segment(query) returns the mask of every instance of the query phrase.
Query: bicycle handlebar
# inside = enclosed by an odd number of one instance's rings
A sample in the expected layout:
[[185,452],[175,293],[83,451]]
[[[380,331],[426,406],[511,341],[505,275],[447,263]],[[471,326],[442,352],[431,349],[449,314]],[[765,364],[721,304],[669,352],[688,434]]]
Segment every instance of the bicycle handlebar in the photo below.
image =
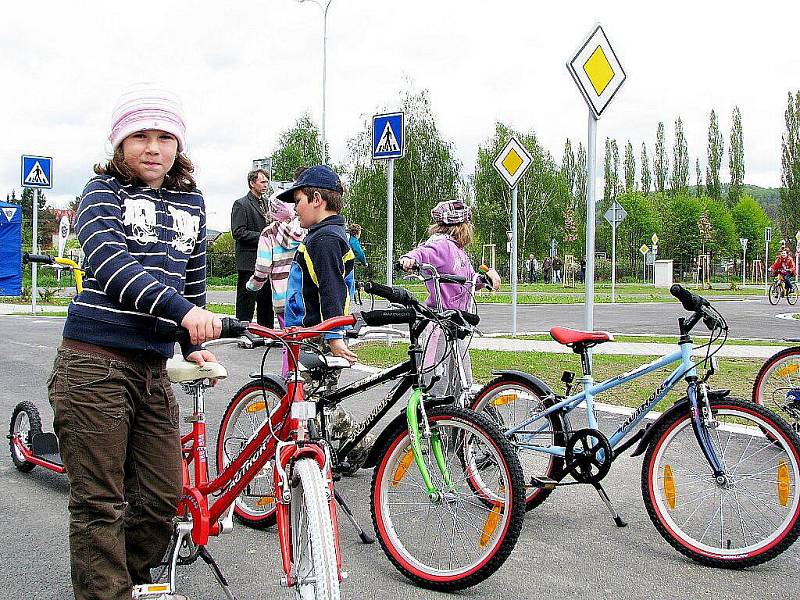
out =
[[670,289],[670,293],[681,302],[685,310],[696,313],[701,312],[703,307],[711,305],[704,297],[692,293],[678,284],[673,284]]
[[52,256],[41,254],[33,254],[25,252],[23,255],[23,263],[29,263],[54,264],[55,260]]
[[264,327],[255,323],[246,324],[236,321],[241,325],[245,326],[245,330],[262,337],[274,339],[281,339],[293,342],[298,342],[308,339],[313,338],[339,327],[351,327],[356,324],[357,319],[355,315],[348,315],[329,318],[314,326],[305,328],[295,327],[279,330]]
[[364,290],[368,293],[387,299],[390,303],[401,304],[405,306],[414,306],[419,303],[406,289],[398,287],[392,287],[369,281],[365,283]]
[[409,308],[393,309],[365,311],[360,314],[365,324],[371,326],[379,326],[395,324],[413,324],[416,319],[416,311]]

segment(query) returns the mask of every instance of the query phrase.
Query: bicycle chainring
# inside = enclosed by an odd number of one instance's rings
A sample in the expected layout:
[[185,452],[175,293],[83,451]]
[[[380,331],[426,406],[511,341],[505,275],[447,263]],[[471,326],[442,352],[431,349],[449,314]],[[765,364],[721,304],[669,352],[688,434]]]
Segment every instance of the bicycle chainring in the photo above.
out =
[[613,451],[608,440],[604,434],[597,429],[585,428],[574,432],[567,441],[565,455],[566,462],[565,471],[578,482],[591,484],[598,483],[608,474],[613,458]]

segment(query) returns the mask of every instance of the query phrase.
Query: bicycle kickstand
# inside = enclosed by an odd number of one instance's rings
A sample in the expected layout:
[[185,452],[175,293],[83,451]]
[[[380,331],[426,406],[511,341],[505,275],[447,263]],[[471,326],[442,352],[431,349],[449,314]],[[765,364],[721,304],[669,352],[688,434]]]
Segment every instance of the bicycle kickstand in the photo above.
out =
[[356,530],[363,544],[371,544],[375,542],[375,538],[366,532],[361,527],[344,499],[338,491],[339,490],[334,489],[334,497],[337,502],[352,525]]
[[625,527],[629,524],[622,519],[613,506],[608,495],[599,482],[592,484],[600,496],[614,520],[617,527],[621,528]]
[[199,550],[198,554],[211,569],[217,581],[228,599],[229,600],[236,600],[236,598],[230,589],[228,582],[214,559],[205,546],[201,546]]

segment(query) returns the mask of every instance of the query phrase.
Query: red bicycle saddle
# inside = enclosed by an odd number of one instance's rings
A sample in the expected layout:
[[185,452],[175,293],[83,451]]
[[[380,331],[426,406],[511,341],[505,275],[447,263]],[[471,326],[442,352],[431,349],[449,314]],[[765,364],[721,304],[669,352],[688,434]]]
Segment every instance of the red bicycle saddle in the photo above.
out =
[[550,333],[553,339],[561,344],[569,346],[579,344],[590,345],[594,345],[608,341],[613,341],[614,337],[611,333],[603,331],[582,331],[558,326],[551,328]]

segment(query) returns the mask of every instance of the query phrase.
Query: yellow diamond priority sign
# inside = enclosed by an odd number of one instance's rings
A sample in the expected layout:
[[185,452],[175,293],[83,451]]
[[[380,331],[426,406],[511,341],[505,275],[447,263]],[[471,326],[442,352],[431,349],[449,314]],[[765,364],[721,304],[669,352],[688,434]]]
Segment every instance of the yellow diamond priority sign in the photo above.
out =
[[647,245],[645,244],[643,244],[640,248],[639,250],[642,255],[646,255],[648,253],[649,249]]
[[496,158],[493,165],[506,182],[510,188],[514,188],[526,171],[532,162],[532,158],[528,152],[522,144],[512,137]]
[[598,25],[566,66],[582,93],[595,117],[599,118],[626,79],[626,75],[601,26]]

